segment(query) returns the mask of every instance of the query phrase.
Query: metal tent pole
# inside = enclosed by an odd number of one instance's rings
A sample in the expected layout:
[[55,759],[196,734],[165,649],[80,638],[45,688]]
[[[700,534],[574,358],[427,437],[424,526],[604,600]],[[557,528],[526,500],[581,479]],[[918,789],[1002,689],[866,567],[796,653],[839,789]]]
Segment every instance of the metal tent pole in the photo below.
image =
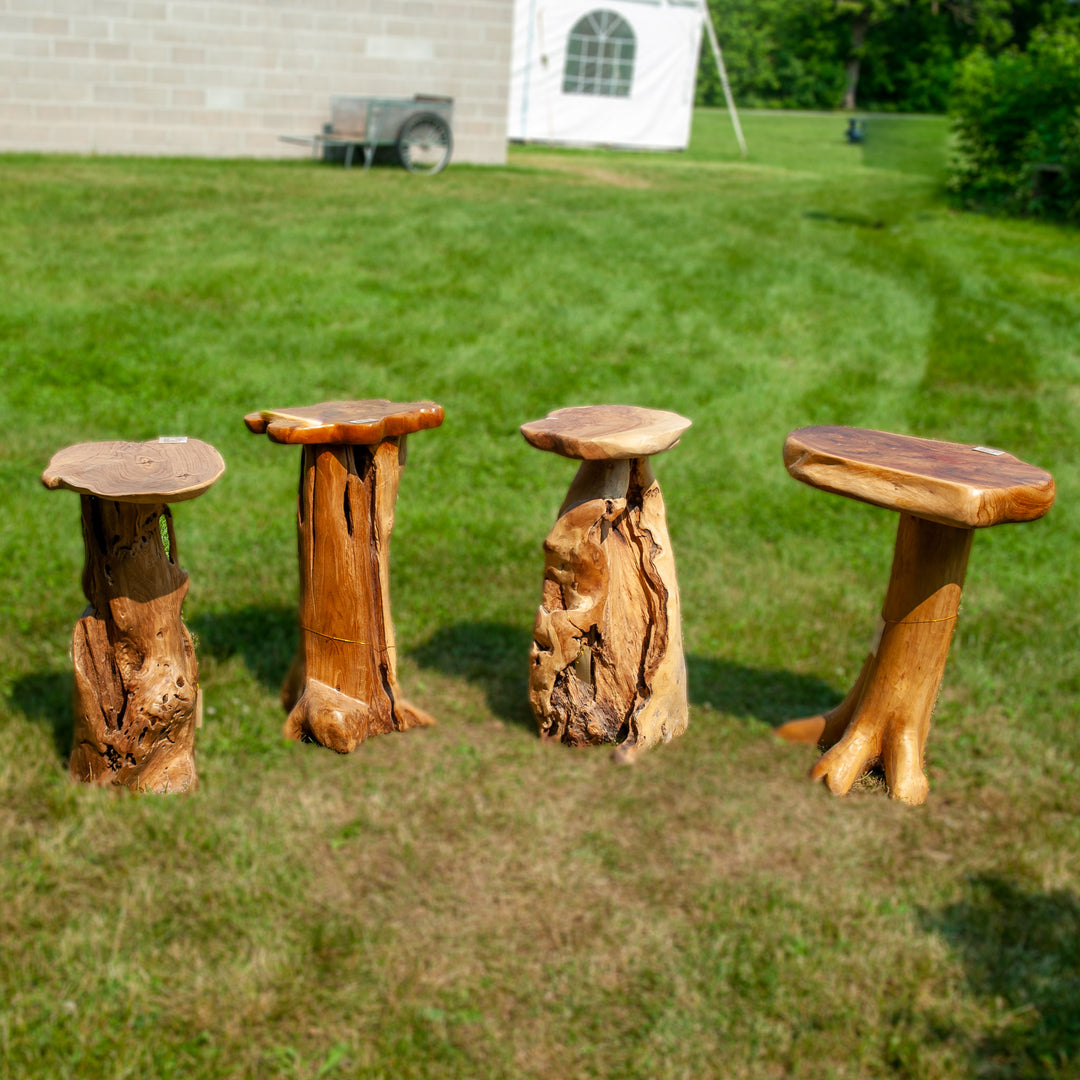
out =
[[726,70],[709,6],[708,0],[703,0],[705,26],[712,50],[737,140],[742,156],[746,157],[748,152],[730,86]]

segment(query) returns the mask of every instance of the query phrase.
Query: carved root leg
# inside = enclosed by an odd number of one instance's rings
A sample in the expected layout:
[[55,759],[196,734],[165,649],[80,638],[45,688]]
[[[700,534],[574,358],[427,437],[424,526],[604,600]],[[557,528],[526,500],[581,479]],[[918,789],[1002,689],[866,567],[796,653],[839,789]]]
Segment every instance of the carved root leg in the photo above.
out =
[[[194,733],[200,721],[197,666],[191,639],[181,620],[181,606],[188,587],[187,574],[179,568],[170,512],[164,504],[120,503],[83,495],[83,529],[86,552],[83,587],[91,606],[76,626],[73,636],[75,729],[69,772],[78,780],[163,793],[195,788]],[[168,552],[162,539],[161,520],[167,523]]]
[[662,496],[647,459],[583,461],[545,546],[546,568],[542,602],[537,615],[531,654],[530,699],[543,738],[580,746],[617,742],[616,760],[627,763],[642,750],[684,732],[688,718],[678,592]]
[[823,779],[832,792],[842,796],[865,771],[881,763],[891,795],[913,805],[925,802],[929,787],[923,769],[925,743],[954,628],[973,532],[940,524],[902,514],[878,638],[851,692],[840,705],[825,715],[793,721],[779,729],[780,736],[791,741],[816,742],[826,751],[811,771],[812,779]]
[[290,711],[284,731],[288,737],[316,742],[345,754],[371,735],[434,723],[430,716],[400,698],[397,681],[394,635],[389,603],[389,544],[405,439],[385,440],[375,446],[308,445],[303,448],[299,507],[300,605],[301,646],[281,694]]

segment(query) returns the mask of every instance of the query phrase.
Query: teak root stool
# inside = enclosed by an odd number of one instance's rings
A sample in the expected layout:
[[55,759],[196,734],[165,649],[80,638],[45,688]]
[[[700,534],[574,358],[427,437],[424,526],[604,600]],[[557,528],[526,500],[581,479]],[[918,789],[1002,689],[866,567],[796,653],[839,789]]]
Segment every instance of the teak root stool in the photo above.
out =
[[85,563],[82,584],[89,606],[76,625],[73,637],[75,727],[69,771],[76,780],[161,793],[186,791],[197,786],[193,738],[201,720],[201,700],[193,643],[181,619],[181,606],[188,589],[188,575],[180,568],[169,503],[195,499],[224,473],[224,462],[215,448],[198,440],[177,438],[144,443],[102,442],[73,445],[56,453],[41,477],[47,489],[66,488],[81,494]]
[[691,422],[675,413],[626,406],[603,405],[557,410],[544,419],[524,424],[520,431],[531,445],[582,461],[544,546],[546,566],[541,603],[536,616],[530,668],[530,701],[543,738],[576,746],[617,743],[616,760],[629,763],[638,752],[683,733],[688,721],[685,667],[681,635],[679,595],[663,500],[647,457],[673,447]]
[[401,471],[406,461],[406,435],[442,424],[443,408],[432,402],[395,403],[380,399],[329,402],[307,407],[256,412],[244,417],[249,430],[279,443],[302,445],[298,522],[300,578],[300,649],[281,693],[289,714],[284,731],[289,738],[316,742],[340,753],[351,752],[367,736],[434,723],[429,715],[398,696],[394,634],[389,603],[389,544]]
[[877,635],[854,687],[840,705],[824,715],[793,721],[781,727],[778,734],[789,741],[818,743],[825,753],[810,772],[813,779],[823,779],[833,793],[843,796],[866,770],[880,762],[891,795],[915,806],[925,801],[929,786],[923,770],[924,748],[952,637],[974,529],[1033,520],[1045,515],[1054,501],[1054,482],[1050,474],[999,450],[853,428],[823,426],[798,429],[787,438],[783,457],[790,475],[810,485],[901,513],[892,568]]

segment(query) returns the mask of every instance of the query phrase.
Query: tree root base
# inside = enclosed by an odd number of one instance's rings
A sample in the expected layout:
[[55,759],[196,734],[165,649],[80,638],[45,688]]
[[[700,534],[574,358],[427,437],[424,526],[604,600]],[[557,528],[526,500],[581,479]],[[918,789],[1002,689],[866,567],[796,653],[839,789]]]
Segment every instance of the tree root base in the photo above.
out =
[[284,729],[285,736],[293,740],[316,743],[341,754],[350,753],[364,740],[374,735],[434,725],[434,719],[424,711],[404,700],[395,700],[389,713],[378,711],[366,702],[359,701],[317,680],[309,679],[304,686],[304,692],[288,716]]
[[661,491],[645,459],[583,461],[545,546],[546,566],[542,600],[536,616],[530,660],[530,700],[542,740],[577,746],[615,745],[614,761],[628,765],[645,749],[666,742],[687,729],[688,711],[678,589]]
[[882,767],[890,796],[912,805],[923,804],[930,789],[924,770],[924,750],[956,620],[973,531],[949,526],[902,514],[899,523],[891,575],[877,635],[854,686],[841,704],[824,714],[790,721],[776,731],[785,742],[816,743],[825,752],[810,772],[811,779],[822,780],[833,794],[844,796],[861,776],[877,765]]

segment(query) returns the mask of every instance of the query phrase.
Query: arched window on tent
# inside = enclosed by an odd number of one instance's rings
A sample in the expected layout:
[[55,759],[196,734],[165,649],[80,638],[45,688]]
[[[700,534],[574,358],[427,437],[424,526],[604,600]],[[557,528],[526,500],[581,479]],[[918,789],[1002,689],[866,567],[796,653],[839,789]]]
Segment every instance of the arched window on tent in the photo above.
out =
[[624,97],[629,96],[633,77],[636,43],[633,30],[627,22],[613,11],[595,10],[582,17],[573,27],[569,36],[563,86],[563,93],[573,93]]

